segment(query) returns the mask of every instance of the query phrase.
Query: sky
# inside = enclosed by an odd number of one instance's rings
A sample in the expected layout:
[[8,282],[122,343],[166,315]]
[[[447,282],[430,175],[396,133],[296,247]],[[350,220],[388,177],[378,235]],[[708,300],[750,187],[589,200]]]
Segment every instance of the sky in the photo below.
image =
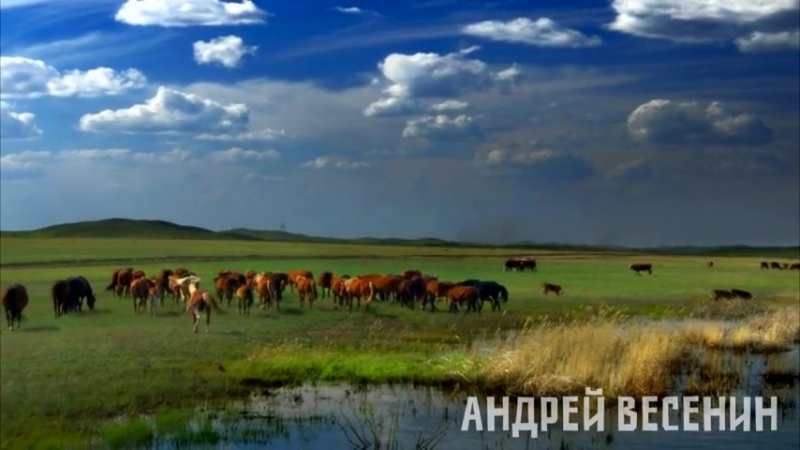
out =
[[799,245],[800,229],[800,0],[545,0],[272,1],[167,0],[0,0],[0,229],[32,229],[60,223],[116,217],[165,220],[217,230],[239,227],[271,229],[333,237],[425,237],[498,243],[525,240],[595,245]]

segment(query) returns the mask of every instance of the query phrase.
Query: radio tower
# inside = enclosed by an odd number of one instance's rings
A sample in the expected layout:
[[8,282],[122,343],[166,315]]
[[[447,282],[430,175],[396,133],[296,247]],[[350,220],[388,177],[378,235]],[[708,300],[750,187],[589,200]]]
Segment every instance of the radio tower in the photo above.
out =
[[280,232],[285,233],[286,233],[286,228],[284,224],[282,222],[280,225]]

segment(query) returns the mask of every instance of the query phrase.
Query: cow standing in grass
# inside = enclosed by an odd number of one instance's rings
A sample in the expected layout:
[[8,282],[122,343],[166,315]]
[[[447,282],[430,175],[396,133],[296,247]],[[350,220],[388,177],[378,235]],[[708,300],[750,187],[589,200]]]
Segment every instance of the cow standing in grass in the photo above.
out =
[[2,294],[2,303],[9,329],[13,331],[14,327],[14,322],[16,319],[17,325],[17,329],[21,327],[22,312],[26,307],[28,305],[29,299],[26,287],[20,284],[16,284],[8,287]]
[[646,272],[651,275],[652,275],[652,264],[648,263],[635,263],[629,265],[628,268],[633,271],[638,275],[641,275],[641,272]]

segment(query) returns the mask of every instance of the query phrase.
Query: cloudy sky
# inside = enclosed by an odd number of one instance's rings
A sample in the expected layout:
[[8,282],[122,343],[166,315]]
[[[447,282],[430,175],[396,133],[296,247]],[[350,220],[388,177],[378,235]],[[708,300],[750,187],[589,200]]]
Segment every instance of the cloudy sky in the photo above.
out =
[[57,223],[117,217],[160,219],[215,229],[238,227],[277,229],[336,237],[430,237],[497,242],[518,240],[621,245],[798,245],[800,235],[800,0],[678,0],[488,1],[464,0],[354,1],[82,0],[0,0],[0,75],[1,115],[0,226],[3,230],[36,228]]

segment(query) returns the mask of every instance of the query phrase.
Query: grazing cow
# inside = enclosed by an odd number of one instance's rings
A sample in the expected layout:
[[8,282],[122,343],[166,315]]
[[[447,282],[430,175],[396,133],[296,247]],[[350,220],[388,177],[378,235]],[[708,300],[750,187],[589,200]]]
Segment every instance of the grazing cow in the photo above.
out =
[[734,298],[734,294],[730,291],[726,290],[715,289],[713,290],[712,291],[711,296],[713,300],[717,301],[721,299],[730,299]]
[[151,280],[145,277],[135,279],[131,284],[130,289],[133,302],[134,313],[137,314],[146,310],[149,303],[150,302],[151,292],[157,292],[157,285]]
[[259,274],[262,276],[257,276],[255,281],[256,285],[256,292],[259,298],[259,306],[262,310],[266,308],[271,310],[272,306],[272,297],[270,285],[270,276],[263,274]]
[[374,282],[369,279],[365,279],[358,277],[354,278],[349,278],[344,281],[346,294],[345,299],[346,302],[350,311],[352,311],[352,304],[354,299],[358,300],[359,310],[361,307],[361,301],[365,296],[364,303],[364,313],[368,310],[371,303],[374,299],[376,291]]
[[714,262],[712,261],[708,261],[707,263],[707,267],[709,268],[713,268],[714,266]]
[[29,299],[26,287],[20,284],[15,284],[5,289],[2,295],[2,303],[9,329],[13,331],[14,327],[14,321],[16,320],[18,330],[21,326],[22,313],[28,304]]
[[112,291],[112,295],[120,297],[127,296],[129,293],[130,284],[133,279],[133,268],[126,268],[122,269],[118,269],[112,273],[111,283],[106,287],[105,291]]
[[747,291],[735,288],[730,290],[730,292],[734,298],[739,298],[745,300],[750,300],[754,298],[753,294]]
[[412,307],[415,301],[420,303],[422,309],[424,309],[427,294],[425,280],[420,276],[415,276],[411,278],[403,280],[398,287],[398,299],[402,304],[406,304]]
[[197,333],[198,324],[202,313],[206,312],[206,327],[205,332],[208,333],[210,325],[211,311],[212,309],[220,314],[224,314],[212,295],[206,291],[199,288],[200,279],[196,277],[190,280],[188,288],[190,295],[187,305],[187,310],[191,313],[193,321],[193,332]]
[[775,269],[782,270],[782,265],[778,262],[772,261],[774,262],[770,262],[770,267],[771,269]]
[[791,270],[800,270],[800,263],[794,263],[790,265],[788,269]]
[[504,271],[515,270],[519,270],[520,265],[520,261],[516,259],[507,259],[504,264],[504,268],[503,269]]
[[229,308],[234,296],[239,286],[247,285],[247,280],[245,276],[235,271],[221,270],[214,279],[214,283],[217,296],[220,300],[227,299],[227,304]]
[[629,269],[634,271],[637,275],[641,275],[640,271],[641,272],[645,272],[644,271],[652,275],[652,264],[648,263],[633,263],[635,264],[630,264],[628,267]]
[[447,298],[449,305],[449,311],[453,313],[457,312],[459,304],[466,304],[467,308],[465,312],[474,311],[481,313],[478,309],[478,303],[479,293],[477,288],[473,286],[454,286],[447,292]]
[[439,299],[447,299],[447,295],[448,291],[457,285],[453,283],[434,279],[428,281],[426,284],[426,296],[422,302],[421,309],[425,307],[428,302],[431,304],[431,311],[436,311],[435,302]]
[[[400,283],[405,279],[401,277],[394,275],[382,276],[372,278],[368,278],[368,280],[374,283],[376,292],[380,301],[386,301],[393,294],[397,293]],[[396,295],[394,300],[397,300]]]
[[238,287],[236,293],[238,304],[238,310],[239,314],[250,315],[250,309],[254,302],[253,293],[250,284],[246,284]]
[[289,272],[287,276],[288,284],[290,288],[290,292],[294,293],[294,287],[295,289],[297,278],[309,278],[313,279],[313,272],[306,270],[295,270]]
[[300,305],[303,309],[306,298],[308,298],[309,305],[309,309],[313,309],[313,302],[317,299],[318,295],[317,286],[313,279],[304,277],[299,277],[295,279],[295,284],[297,288]]
[[322,271],[318,276],[317,283],[321,289],[321,298],[326,298],[331,296],[331,291],[333,274],[328,271]]
[[483,281],[473,286],[478,290],[480,304],[479,307],[482,311],[484,301],[487,300],[491,302],[492,307],[492,311],[501,310],[500,299],[507,303],[508,299],[508,290],[502,285],[493,281]]
[[89,309],[93,311],[96,300],[90,284],[86,278],[82,276],[78,276],[56,281],[51,288],[51,293],[56,317],[73,311],[81,311],[83,300],[85,297]]
[[767,262],[763,262],[763,260],[760,264],[760,269],[765,269],[769,270],[770,268],[769,263]]
[[331,280],[331,293],[336,307],[344,305],[346,299],[347,293],[345,283],[346,279],[350,279],[349,275],[344,275],[340,276],[333,276]]
[[173,274],[173,271],[170,269],[162,269],[158,274],[153,280],[156,288],[157,288],[161,307],[164,306],[164,298],[166,293],[170,291],[170,278]]
[[410,279],[416,276],[422,276],[422,272],[416,269],[407,269],[402,272],[402,278],[409,279]]
[[562,295],[564,291],[561,285],[554,284],[547,282],[543,282],[541,286],[543,294],[546,295],[550,292],[554,293],[558,296]]

